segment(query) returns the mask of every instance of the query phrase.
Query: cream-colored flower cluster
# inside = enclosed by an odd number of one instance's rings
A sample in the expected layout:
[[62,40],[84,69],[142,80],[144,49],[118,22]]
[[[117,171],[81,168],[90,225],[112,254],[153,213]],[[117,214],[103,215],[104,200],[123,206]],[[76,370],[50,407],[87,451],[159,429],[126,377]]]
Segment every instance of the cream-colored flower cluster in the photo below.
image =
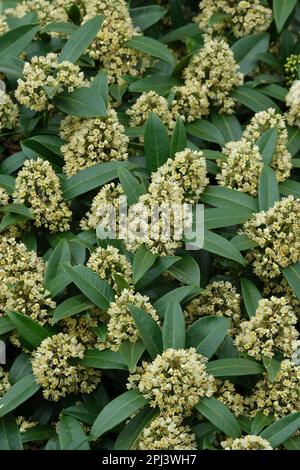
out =
[[89,267],[98,274],[100,278],[105,280],[112,286],[115,291],[120,291],[118,281],[121,277],[123,283],[130,287],[133,283],[132,276],[132,268],[125,255],[121,254],[117,248],[109,245],[106,249],[98,247],[91,255],[87,263],[88,268]]
[[85,313],[80,315],[76,315],[65,318],[60,322],[64,333],[72,337],[76,337],[86,348],[101,348],[101,343],[98,335],[92,330],[99,326],[99,320],[103,321],[102,320],[102,313],[96,308],[92,308]]
[[56,401],[70,393],[91,393],[96,387],[100,380],[101,372],[95,369],[85,367],[81,365],[72,365],[69,361],[76,359],[83,359],[85,348],[76,338],[60,332],[59,334],[46,338],[34,352],[32,358],[32,369],[37,383],[43,387],[43,394],[46,399]]
[[4,188],[0,187],[0,204],[3,205],[7,205],[9,202],[10,197],[9,195]]
[[177,416],[159,415],[152,420],[151,423],[144,428],[135,445],[135,450],[196,450],[197,448],[195,435],[192,432],[191,428],[187,425],[183,424],[181,417]]
[[86,14],[83,19],[84,22],[92,18],[97,15],[104,15],[104,20],[100,30],[89,48],[89,53],[90,57],[100,62],[108,74],[109,82],[121,82],[122,76],[128,74],[132,76],[136,76],[144,72],[150,64],[149,58],[140,52],[126,47],[125,42],[140,34],[139,30],[134,28],[127,5],[125,0],[103,0],[100,2],[97,0],[88,0],[86,8]]
[[260,450],[273,450],[273,449],[268,441],[257,435],[247,435],[241,438],[232,439],[234,438],[229,438],[221,442],[221,446],[222,446],[224,450],[255,450],[253,451]]
[[167,99],[157,93],[152,91],[142,93],[136,101],[126,112],[130,119],[130,126],[133,127],[143,126],[146,122],[151,112],[155,113],[170,130],[174,129],[175,121],[173,115],[169,109],[169,105]]
[[11,99],[7,93],[0,89],[0,132],[5,129],[11,129],[17,126],[18,122],[18,118],[19,114],[18,107]]
[[139,333],[131,313],[129,309],[129,305],[133,305],[137,308],[141,309],[147,314],[151,316],[154,321],[159,322],[158,316],[155,310],[149,301],[148,297],[139,293],[135,293],[132,289],[123,289],[120,295],[116,297],[115,301],[110,303],[107,313],[108,318],[107,329],[108,329],[107,338],[108,346],[114,350],[118,350],[122,342],[129,341],[133,343],[137,341],[140,337]]
[[195,348],[175,350],[171,348],[166,350],[155,358],[152,363],[144,363],[137,371],[129,376],[128,388],[138,388],[145,398],[150,400],[150,406],[159,408],[161,412],[171,416],[176,415],[189,415],[192,409],[199,401],[202,397],[211,397],[216,390],[215,378],[207,373],[206,368],[207,359],[203,356],[197,353]]
[[260,411],[267,416],[273,414],[278,419],[291,413],[296,412],[300,412],[300,367],[289,360],[285,360],[281,362],[281,368],[273,382],[270,381],[267,375],[257,383],[251,396],[246,398],[246,404],[249,408],[249,414],[254,417]]
[[72,215],[68,205],[63,199],[62,192],[60,186],[60,181],[49,162],[39,158],[36,160],[27,160],[18,174],[16,181],[13,197],[15,203],[23,204],[32,209],[35,218],[34,223],[36,227],[43,227],[47,228],[52,232],[65,231],[69,229]]
[[[173,102],[173,111],[174,115],[178,114],[183,119],[189,121],[199,118],[203,115],[208,114],[210,106],[215,106],[220,108],[220,112],[228,113],[232,113],[235,102],[230,93],[234,88],[243,84],[243,74],[239,72],[239,67],[235,60],[232,52],[225,40],[206,37],[202,48],[194,54],[190,62],[183,72],[183,76],[185,80],[185,89],[181,91],[181,87],[175,87],[175,96]],[[194,106],[188,107],[189,103]],[[187,98],[190,93],[191,98]]]
[[14,8],[8,8],[4,10],[4,17],[15,17],[19,18],[25,15],[30,12],[36,12],[40,23],[43,26],[53,22],[67,22],[68,20],[67,8],[71,6],[73,2],[76,3],[76,0],[63,0],[24,0],[16,5]]
[[285,297],[287,300],[297,318],[300,319],[300,301],[297,297],[293,292],[287,281],[283,278],[280,278],[272,280],[268,279],[264,279],[264,287],[262,291],[263,297],[268,297],[272,296],[281,297]]
[[227,30],[231,31],[235,37],[241,37],[260,32],[266,31],[269,27],[273,19],[272,10],[262,4],[260,0],[202,0],[199,5],[200,10],[200,14],[193,19],[202,30],[211,33],[223,33]]
[[217,384],[218,388],[215,397],[231,410],[231,412],[237,417],[245,414],[245,398],[241,394],[237,392],[234,384],[228,380],[222,381],[217,379]]
[[9,390],[11,386],[9,380],[9,375],[0,365],[0,398]]
[[298,330],[294,327],[297,323],[297,318],[285,297],[278,298],[273,296],[271,299],[260,299],[255,315],[248,321],[241,322],[239,334],[235,337],[235,343],[239,351],[244,352],[260,361],[264,356],[271,358],[275,357],[276,352],[280,353],[283,357],[291,359],[300,344]]
[[255,274],[262,278],[275,278],[281,275],[281,269],[300,261],[300,200],[296,199],[291,195],[277,202],[266,212],[259,212],[251,219],[245,223],[242,232],[259,245],[249,252],[247,256],[248,260],[252,263]]
[[18,86],[15,92],[16,99],[23,105],[35,111],[44,111],[51,110],[54,106],[52,102],[53,96],[66,90],[70,93],[76,89],[87,85],[88,83],[84,78],[84,74],[80,70],[79,66],[73,64],[67,61],[59,62],[57,53],[50,53],[45,56],[36,56],[32,58],[30,62],[25,63],[23,71],[23,79],[18,79]]
[[287,59],[284,65],[285,73],[288,85],[292,85],[294,81],[296,81],[298,77],[298,71],[300,64],[300,54],[291,54]]
[[273,128],[277,130],[277,143],[270,166],[276,171],[276,178],[278,182],[282,182],[289,178],[292,167],[292,157],[287,148],[288,140],[288,134],[284,116],[276,112],[275,108],[270,108],[266,110],[256,113],[247,126],[243,134],[243,138],[255,145],[263,133]]
[[207,285],[200,295],[190,301],[186,307],[184,313],[187,325],[194,323],[199,317],[208,316],[219,316],[231,318],[232,323],[230,331],[233,336],[236,332],[241,320],[240,294],[238,294],[235,287],[228,281],[216,281]]
[[216,176],[218,183],[222,186],[248,193],[253,196],[256,196],[258,187],[259,180],[263,167],[263,161],[258,147],[245,139],[239,140],[241,141],[228,142],[223,149],[222,152],[224,159],[217,160],[217,163],[220,168],[220,172]]
[[[117,211],[123,200],[124,202],[125,195],[121,185],[113,183],[110,183],[103,186],[99,192],[95,197],[92,202],[91,207],[89,211],[80,223],[82,230],[96,229],[98,225],[107,225],[111,220],[111,216],[107,208],[111,205]],[[116,230],[118,227],[118,220],[117,216],[115,221],[116,225]]]
[[300,129],[300,116],[299,118],[300,112],[300,80],[296,80],[292,85],[286,97],[286,104],[289,109],[287,113],[287,121],[290,125],[294,125],[299,127]]
[[28,420],[24,417],[23,416],[19,416],[16,418],[16,422],[19,428],[19,430],[21,434],[27,431],[28,430],[33,428],[39,424],[38,422]]
[[[183,234],[183,225],[191,225],[190,215],[185,212],[184,204],[198,202],[202,193],[209,181],[206,175],[206,162],[202,152],[186,149],[175,154],[174,159],[169,159],[152,175],[151,182],[148,189],[148,193],[141,196],[138,203],[132,207],[131,217],[128,222],[129,233],[126,245],[129,250],[135,251],[143,242],[153,254],[169,255],[174,253],[176,249],[180,247]],[[155,219],[156,210],[158,206],[162,210]],[[150,225],[148,220],[152,221]]]
[[127,160],[128,156],[128,145],[129,139],[124,133],[124,127],[119,121],[115,110],[110,109],[106,118],[96,118],[84,119],[71,116],[65,117],[61,123],[60,130],[61,137],[67,141],[61,148],[65,163],[64,170],[67,176],[72,176],[81,170],[92,166],[96,164],[117,160]]
[[0,316],[5,314],[6,310],[10,310],[25,314],[38,321],[43,324],[49,320],[49,310],[55,308],[55,304],[49,297],[50,293],[45,290],[44,286],[45,264],[42,259],[37,256],[35,252],[27,250],[26,246],[22,243],[18,243],[15,239],[11,238],[1,237],[0,242],[0,282],[1,286],[0,295]]

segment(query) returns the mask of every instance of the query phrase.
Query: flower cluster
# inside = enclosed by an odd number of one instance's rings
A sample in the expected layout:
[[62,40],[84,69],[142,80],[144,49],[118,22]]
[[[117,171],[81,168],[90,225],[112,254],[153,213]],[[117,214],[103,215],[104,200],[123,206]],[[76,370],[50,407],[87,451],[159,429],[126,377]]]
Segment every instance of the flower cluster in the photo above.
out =
[[210,284],[202,291],[200,295],[190,301],[186,307],[185,312],[184,312],[187,324],[193,324],[199,317],[206,316],[221,316],[230,318],[232,322],[231,329],[231,333],[234,335],[241,321],[240,295],[237,292],[235,287],[228,281],[215,281]]
[[263,5],[260,0],[245,0],[241,1],[233,0],[202,0],[199,5],[200,13],[194,20],[201,29],[210,33],[214,32],[218,33],[222,33],[227,30],[231,31],[235,37],[241,37],[260,32],[266,31],[269,27],[273,18],[271,9]]
[[274,414],[277,419],[294,412],[300,412],[300,367],[289,360],[285,360],[281,362],[281,367],[273,382],[271,382],[267,375],[257,383],[251,396],[246,398],[246,404],[249,408],[249,414],[255,417],[260,410],[266,416]]
[[97,273],[101,279],[107,280],[116,291],[119,291],[118,279],[121,279],[123,283],[127,284],[128,286],[132,285],[132,269],[130,264],[125,255],[121,254],[118,249],[114,247],[109,245],[106,249],[99,247],[92,253],[87,263],[87,266]]
[[300,200],[296,199],[291,195],[277,202],[266,212],[259,212],[251,219],[244,224],[243,231],[250,239],[257,243],[258,246],[249,252],[248,257],[252,264],[256,275],[263,278],[265,277],[274,278],[280,276],[281,269],[295,263],[300,260],[300,225],[299,221],[300,213]]
[[17,105],[13,103],[9,95],[0,89],[0,133],[4,129],[11,129],[17,126],[18,122],[19,111]]
[[155,113],[163,122],[167,126],[169,130],[173,129],[175,125],[175,121],[171,111],[169,109],[169,105],[167,99],[157,93],[152,91],[142,93],[136,101],[125,113],[130,117],[130,126],[133,127],[143,126],[146,122],[151,112]]
[[137,341],[140,337],[139,333],[129,308],[130,305],[142,310],[154,320],[157,322],[159,321],[157,313],[149,301],[149,298],[138,293],[134,293],[133,289],[123,289],[120,295],[111,303],[107,312],[108,319],[107,328],[108,329],[107,338],[108,346],[114,350],[118,350],[122,342],[129,341],[133,343]]
[[76,89],[85,86],[87,83],[79,67],[67,61],[59,62],[57,54],[50,53],[45,56],[36,56],[32,58],[30,62],[25,62],[23,73],[23,79],[18,79],[18,86],[15,92],[16,99],[23,105],[35,111],[44,111],[52,109],[54,106],[52,101],[54,96],[66,90],[70,93]]
[[223,383],[221,380],[217,380],[217,386],[218,386],[216,394],[215,393],[216,398],[229,408],[232,413],[237,417],[241,416],[241,415],[245,414],[246,409],[245,408],[245,398],[241,394],[237,392],[234,384],[228,380],[225,380]]
[[11,238],[1,237],[0,244],[0,281],[1,285],[0,300],[0,316],[5,314],[6,310],[16,311],[27,315],[43,324],[49,320],[49,310],[55,307],[55,303],[51,300],[49,292],[45,291],[44,285],[45,265],[42,259],[37,256],[35,252],[27,250],[26,246],[22,243],[18,243],[15,239]]
[[246,352],[248,355],[260,360],[264,357],[273,358],[276,352],[281,353],[283,357],[290,358],[296,351],[300,344],[298,340],[299,333],[295,327],[297,322],[297,318],[287,301],[285,297],[278,298],[272,296],[271,299],[260,299],[255,315],[248,321],[244,321],[240,323],[240,330],[235,339],[235,343],[238,349],[242,352]]
[[256,435],[247,435],[241,438],[232,439],[234,438],[229,438],[221,442],[221,446],[222,446],[224,450],[255,450],[273,450],[269,442],[261,437]]
[[138,388],[145,398],[150,400],[150,406],[159,408],[161,412],[170,415],[189,415],[192,409],[202,397],[211,397],[216,390],[215,379],[207,373],[206,368],[207,359],[203,356],[197,353],[194,348],[176,350],[171,348],[166,350],[160,355],[157,356],[152,363],[143,363],[143,366],[137,369],[129,378],[128,388]]
[[294,125],[299,127],[300,129],[300,120],[299,116],[300,108],[300,80],[296,80],[292,85],[286,97],[286,104],[289,109],[287,113],[287,121],[290,125]]
[[43,26],[53,22],[59,22],[68,21],[67,7],[69,7],[77,1],[67,0],[68,1],[56,0],[24,0],[16,5],[14,8],[8,8],[4,10],[5,17],[13,17],[20,18],[27,14],[27,13],[34,12],[37,14],[39,22]]
[[116,111],[109,109],[107,117],[86,119],[68,116],[61,122],[60,131],[61,137],[67,141],[61,148],[65,163],[64,170],[67,176],[72,176],[81,170],[92,166],[96,164],[116,160],[127,160],[128,156],[128,138],[124,133],[124,127],[119,122]]
[[43,387],[43,394],[46,399],[56,401],[70,393],[91,393],[96,387],[100,380],[101,375],[100,371],[79,365],[72,365],[70,359],[82,359],[83,357],[85,348],[76,338],[60,332],[59,334],[46,338],[35,351],[32,358],[32,369],[37,383]]
[[9,375],[0,365],[0,398],[9,390],[11,386],[9,380]]
[[182,418],[178,416],[159,415],[153,419],[149,425],[144,428],[135,445],[135,450],[197,450],[195,435],[192,432],[190,427],[182,423]]
[[68,205],[63,199],[62,192],[60,188],[60,181],[49,162],[39,158],[36,160],[27,160],[18,174],[16,181],[15,190],[13,194],[13,198],[15,203],[23,204],[32,209],[34,216],[34,222],[35,226],[39,227],[43,226],[52,232],[65,231],[69,229],[72,215]]
[[295,80],[297,80],[298,76],[298,71],[300,63],[300,54],[291,54],[287,59],[284,65],[285,72],[287,80],[288,85],[292,85]]

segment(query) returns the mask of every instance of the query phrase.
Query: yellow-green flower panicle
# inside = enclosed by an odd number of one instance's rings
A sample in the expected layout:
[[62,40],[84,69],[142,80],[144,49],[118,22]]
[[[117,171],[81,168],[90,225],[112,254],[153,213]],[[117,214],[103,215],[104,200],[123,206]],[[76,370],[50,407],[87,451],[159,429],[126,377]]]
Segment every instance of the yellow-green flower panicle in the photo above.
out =
[[155,417],[151,423],[144,428],[135,445],[135,450],[196,450],[197,448],[195,436],[189,426],[183,424],[181,416],[158,415],[160,416]]
[[249,414],[252,416],[256,416],[259,411],[263,412],[266,416],[275,414],[274,415],[277,419],[295,412],[300,412],[300,367],[289,360],[282,361],[280,370],[272,383],[266,375],[262,380],[260,380],[256,385],[252,395],[246,399],[247,406],[249,407]]
[[126,285],[130,287],[133,283],[132,276],[132,268],[130,264],[125,255],[121,254],[119,250],[114,247],[109,245],[106,249],[99,247],[92,253],[87,263],[87,266],[97,273],[101,279],[105,280],[112,286],[115,291],[119,291],[118,281],[118,277],[122,278]]
[[34,352],[32,358],[32,369],[37,383],[42,386],[45,399],[50,400],[57,401],[71,393],[91,393],[96,387],[100,380],[101,374],[99,370],[84,367],[80,365],[71,365],[71,359],[82,359],[84,355],[84,347],[76,338],[60,332],[59,334],[46,338]]
[[284,65],[285,73],[288,85],[292,85],[294,81],[298,80],[298,71],[300,64],[300,54],[291,54],[287,59]]
[[0,187],[0,205],[2,205],[3,206],[8,204],[9,202],[10,197],[9,195],[4,188]]
[[208,284],[201,294],[189,302],[184,312],[186,323],[189,325],[193,323],[201,317],[206,316],[218,316],[230,318],[232,323],[230,329],[231,334],[235,334],[241,321],[241,317],[240,296],[237,292],[235,287],[228,281],[215,281],[210,284]]
[[9,373],[4,370],[2,366],[0,366],[0,398],[5,395],[6,392],[10,389],[11,385],[9,381]]
[[171,112],[175,118],[180,117],[185,122],[191,122],[209,114],[210,109],[210,105],[208,97],[208,88],[205,83],[202,82],[195,78],[190,78],[185,85],[173,87],[174,98],[173,96]]
[[300,80],[296,80],[292,85],[286,97],[286,104],[289,109],[286,116],[287,116],[287,122],[292,126],[298,126],[300,129]]
[[103,321],[102,320],[102,313],[98,309],[94,308],[85,313],[85,314],[68,317],[63,319],[60,323],[63,329],[63,332],[70,336],[75,337],[87,348],[101,348],[101,344],[100,340],[98,336],[92,329],[99,326],[99,320]]
[[300,301],[294,293],[288,283],[284,278],[280,278],[272,280],[266,278],[262,281],[264,281],[264,286],[262,292],[263,297],[268,297],[273,296],[278,297],[282,297],[284,296],[287,300],[298,320],[300,319]]
[[247,235],[250,239],[257,243],[257,247],[250,251],[247,255],[248,260],[252,263],[253,268],[256,275],[262,278],[268,277],[275,278],[281,275],[281,269],[300,261],[300,200],[296,199],[291,195],[277,202],[266,212],[259,212],[251,219],[245,223],[242,232]]
[[276,113],[275,109],[270,108],[266,110],[256,113],[247,126],[243,134],[244,139],[245,139],[253,144],[256,144],[261,135],[270,129],[274,128],[278,131],[276,148],[270,165],[276,171],[276,178],[278,182],[284,182],[290,175],[292,167],[292,157],[287,148],[288,140],[288,133],[286,127],[285,118],[280,114]]
[[75,175],[79,171],[97,164],[117,160],[122,161],[128,159],[128,147],[129,139],[124,133],[124,126],[119,122],[116,111],[110,108],[107,118],[97,118],[85,119],[68,116],[61,122],[60,133],[61,137],[67,141],[61,148],[65,163],[64,170],[67,176]]
[[69,230],[72,214],[67,203],[63,200],[62,191],[60,187],[60,181],[49,162],[39,158],[36,160],[26,160],[23,167],[19,172],[16,181],[13,197],[15,203],[23,204],[32,209],[35,218],[34,223],[36,227],[44,227],[48,229],[52,232],[61,232]]
[[17,105],[13,103],[10,97],[7,93],[0,89],[0,133],[6,129],[12,129],[18,125],[18,121],[19,113]]
[[250,356],[260,361],[264,357],[273,358],[278,351],[283,357],[291,359],[297,350],[300,344],[298,330],[294,327],[297,323],[297,318],[285,297],[278,298],[272,296],[271,299],[260,299],[255,315],[248,321],[245,321],[240,324],[240,331],[235,340],[235,344],[240,352],[245,352]]
[[243,192],[248,193],[253,196],[257,195],[259,179],[263,168],[263,161],[258,146],[254,145],[250,142],[244,139],[234,142],[228,142],[223,149],[222,153],[225,158],[216,161],[220,168],[220,172],[216,176],[218,183],[222,186],[237,190]]
[[237,393],[234,384],[228,380],[225,380],[223,383],[221,380],[217,380],[217,384],[218,388],[215,397],[225,405],[237,417],[245,414],[245,399],[241,394]]
[[170,348],[165,351],[156,357],[152,363],[145,363],[134,373],[129,376],[128,388],[138,388],[145,398],[150,400],[150,406],[159,408],[161,412],[170,415],[182,414],[189,415],[192,409],[199,401],[202,397],[211,397],[216,390],[215,378],[207,373],[206,368],[207,359],[196,352],[195,348],[174,350]]
[[157,322],[159,321],[157,313],[149,301],[149,298],[138,293],[134,293],[133,289],[123,289],[120,295],[116,297],[115,301],[111,303],[107,312],[107,315],[109,319],[107,325],[108,332],[107,336],[108,346],[114,350],[118,350],[123,341],[129,341],[133,343],[140,339],[140,336],[128,306],[130,304],[142,310],[149,315]]
[[20,18],[30,12],[35,12],[38,17],[39,23],[43,26],[53,22],[68,22],[68,16],[66,7],[70,7],[76,1],[48,0],[24,0],[16,5],[14,8],[8,8],[4,10],[4,14],[9,17],[13,17]]
[[241,438],[232,439],[234,438],[229,438],[221,442],[221,446],[222,446],[224,450],[239,450],[237,451],[246,450],[255,450],[253,451],[262,450],[273,450],[269,442],[261,437],[256,435],[247,435]]
[[[79,66],[75,65],[70,62],[66,61],[59,63],[57,54],[50,53],[45,56],[33,57],[30,62],[25,63],[23,71],[23,79],[18,79],[18,86],[15,92],[16,99],[23,105],[30,109],[38,112],[51,110],[54,106],[50,97],[52,93],[57,94],[66,90],[70,93],[76,89],[87,85],[83,72],[81,72]],[[51,90],[51,94],[47,93],[47,88]]]
[[126,112],[130,119],[130,127],[136,127],[143,126],[146,122],[150,114],[151,113],[155,113],[170,130],[174,129],[175,123],[171,112],[169,109],[168,101],[164,97],[153,91],[151,91],[142,93],[135,103],[129,108]]
[[51,294],[44,289],[44,279],[46,266],[42,259],[38,257],[36,253],[32,251],[28,251],[25,245],[17,242],[12,238],[1,237],[0,242],[0,282],[1,286],[0,297],[0,316],[5,314],[7,310],[15,311],[27,315],[43,324],[49,321],[50,316],[49,310],[55,308],[55,304],[49,296]]

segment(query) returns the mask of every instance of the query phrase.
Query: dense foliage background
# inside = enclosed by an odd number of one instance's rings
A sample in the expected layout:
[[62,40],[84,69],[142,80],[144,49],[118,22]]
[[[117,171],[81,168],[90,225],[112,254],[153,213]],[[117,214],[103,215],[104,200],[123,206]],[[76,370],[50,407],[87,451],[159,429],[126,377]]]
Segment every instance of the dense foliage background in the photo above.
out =
[[[0,449],[185,449],[300,450],[300,407],[299,330],[300,300],[300,40],[299,36],[300,8],[298,0],[213,0],[196,1],[52,0],[0,1],[0,157],[0,338],[6,346],[6,362],[0,366]],[[125,194],[130,205],[176,202],[204,204],[204,247],[188,252],[180,241],[139,239],[129,242],[97,239],[96,226],[104,220],[100,208],[108,202],[117,206]]]

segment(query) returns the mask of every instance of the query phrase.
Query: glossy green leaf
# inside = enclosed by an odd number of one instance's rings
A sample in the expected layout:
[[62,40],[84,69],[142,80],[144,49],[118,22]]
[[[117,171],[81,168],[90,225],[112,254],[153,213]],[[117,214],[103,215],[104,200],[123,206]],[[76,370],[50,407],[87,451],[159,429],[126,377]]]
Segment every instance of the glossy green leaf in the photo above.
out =
[[259,300],[263,297],[262,296],[260,292],[253,282],[246,278],[241,278],[241,290],[243,299],[248,316],[251,317],[255,315]]
[[159,167],[165,163],[169,156],[170,142],[167,129],[157,115],[153,113],[151,113],[146,123],[144,136],[145,154],[147,169],[151,172],[156,171]]
[[0,398],[0,417],[2,417],[13,411],[20,405],[25,402],[39,390],[40,386],[36,383],[33,375],[29,374],[20,380],[10,388],[2,398]]
[[186,343],[187,347],[196,347],[197,352],[209,358],[213,356],[216,351],[223,341],[227,333],[228,329],[230,325],[230,319],[212,316],[210,317],[201,318],[192,324],[188,329],[186,335]]
[[170,348],[177,349],[184,349],[185,345],[185,321],[183,313],[180,305],[175,299],[171,299],[167,305],[164,317],[163,332],[163,347],[165,351]]
[[197,411],[199,412],[214,425],[228,436],[234,438],[239,438],[241,435],[241,431],[238,423],[236,419],[229,409],[221,402],[213,397],[208,398],[202,398],[196,406]]
[[162,333],[159,326],[152,317],[143,310],[134,306],[133,304],[128,306],[140,335],[145,347],[153,359],[163,351]]

